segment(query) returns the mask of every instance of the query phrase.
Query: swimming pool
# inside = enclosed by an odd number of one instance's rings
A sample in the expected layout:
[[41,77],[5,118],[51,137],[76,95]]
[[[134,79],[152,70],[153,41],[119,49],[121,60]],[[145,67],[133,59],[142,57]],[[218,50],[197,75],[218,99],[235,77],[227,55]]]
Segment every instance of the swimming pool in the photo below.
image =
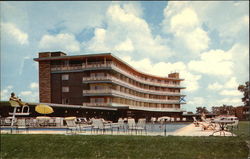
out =
[[[166,135],[167,132],[168,134],[177,130],[188,125],[190,123],[176,123],[156,124],[147,123],[146,126],[146,132],[150,134],[161,135]],[[28,130],[29,132],[33,131],[34,132],[54,132],[66,132],[68,129],[64,127],[65,128],[27,128],[29,129],[22,128],[17,130],[22,131],[24,131]],[[119,129],[114,129],[113,128],[112,133],[119,132],[129,133],[125,124],[125,128]],[[11,131],[11,128],[9,127],[1,127],[1,131]],[[88,133],[92,133],[90,127],[89,127],[82,129],[83,131]],[[13,130],[15,131],[16,129],[14,128]]]

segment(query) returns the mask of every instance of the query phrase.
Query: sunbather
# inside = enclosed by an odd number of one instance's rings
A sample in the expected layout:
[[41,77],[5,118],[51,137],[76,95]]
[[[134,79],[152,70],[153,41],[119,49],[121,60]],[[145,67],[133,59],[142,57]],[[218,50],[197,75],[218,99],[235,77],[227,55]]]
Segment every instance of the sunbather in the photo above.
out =
[[20,98],[16,97],[14,92],[12,92],[11,95],[12,96],[8,99],[11,101],[16,101],[20,106],[24,106],[29,104],[22,102]]

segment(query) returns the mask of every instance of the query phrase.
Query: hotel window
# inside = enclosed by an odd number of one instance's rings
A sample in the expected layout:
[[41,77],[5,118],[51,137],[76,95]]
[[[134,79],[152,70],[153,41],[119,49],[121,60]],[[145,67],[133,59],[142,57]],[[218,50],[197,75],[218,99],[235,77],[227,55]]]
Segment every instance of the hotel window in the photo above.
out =
[[96,77],[104,77],[104,73],[96,73]]
[[69,87],[62,87],[62,92],[69,92]]
[[90,99],[91,103],[104,103],[104,98],[92,98]]
[[64,98],[63,100],[62,98],[62,104],[69,104],[69,99],[68,98]]
[[69,74],[63,74],[62,76],[62,80],[69,80]]

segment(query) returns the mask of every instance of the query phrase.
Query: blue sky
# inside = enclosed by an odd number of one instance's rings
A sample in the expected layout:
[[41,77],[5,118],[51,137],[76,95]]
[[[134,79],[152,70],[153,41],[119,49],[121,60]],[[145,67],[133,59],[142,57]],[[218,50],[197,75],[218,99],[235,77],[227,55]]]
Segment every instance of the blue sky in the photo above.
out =
[[174,1],[166,2],[162,1],[154,2],[109,2],[85,2],[81,1],[67,2],[60,1],[54,2],[5,2],[1,1],[1,100],[7,100],[9,95],[13,91],[25,101],[38,102],[38,64],[33,61],[38,52],[49,51],[62,51],[70,55],[104,52],[111,52],[141,71],[157,75],[164,76],[174,71],[180,72],[181,77],[186,79],[182,84],[188,88],[182,92],[186,95],[187,104],[181,107],[188,111],[195,111],[196,106],[205,106],[209,108],[225,104],[237,106],[242,105],[241,99],[242,94],[236,90],[238,85],[248,80],[249,74],[249,3],[245,1],[224,1],[194,2],[186,1],[182,2]]

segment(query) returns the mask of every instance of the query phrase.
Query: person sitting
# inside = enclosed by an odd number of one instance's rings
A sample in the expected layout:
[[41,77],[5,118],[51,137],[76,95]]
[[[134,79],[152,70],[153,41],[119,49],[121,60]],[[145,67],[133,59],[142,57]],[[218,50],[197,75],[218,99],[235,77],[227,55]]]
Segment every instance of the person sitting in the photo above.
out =
[[11,95],[12,96],[8,99],[11,101],[16,101],[20,106],[24,106],[28,104],[23,102],[22,102],[20,98],[16,97],[14,92],[12,92]]

